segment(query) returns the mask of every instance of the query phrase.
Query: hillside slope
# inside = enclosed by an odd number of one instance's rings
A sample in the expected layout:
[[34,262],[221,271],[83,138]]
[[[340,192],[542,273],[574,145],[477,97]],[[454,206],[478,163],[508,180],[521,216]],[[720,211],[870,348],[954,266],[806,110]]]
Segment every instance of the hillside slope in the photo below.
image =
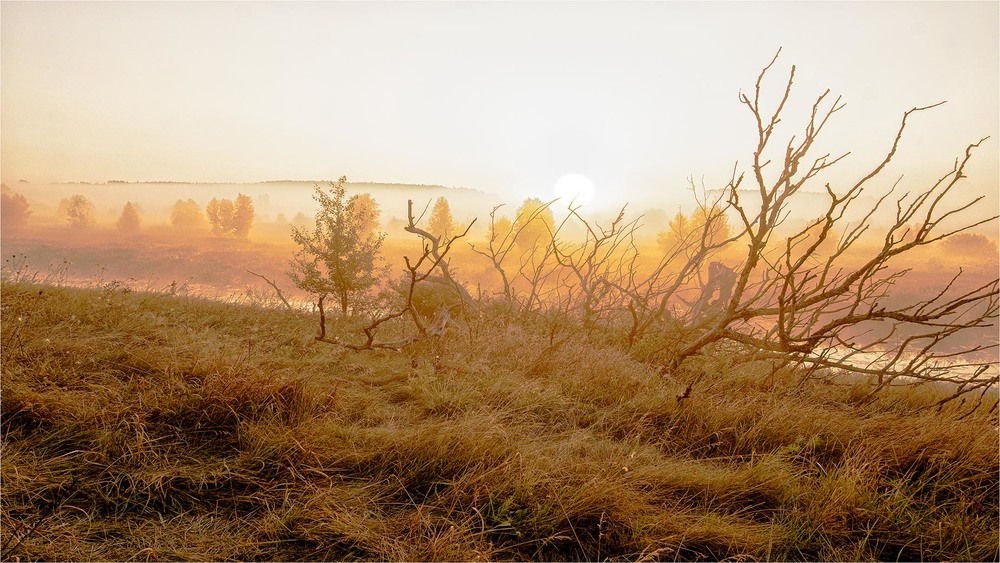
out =
[[[438,341],[419,342],[402,351],[350,352],[312,341],[315,319],[307,314],[128,291],[115,283],[94,291],[8,283],[2,287],[2,558],[78,560],[604,560],[898,560],[994,560],[998,558],[998,472],[996,415],[962,405],[949,403],[941,413],[926,407],[942,396],[932,388],[896,388],[869,401],[863,385],[800,382],[798,375],[716,356],[668,377],[619,353],[572,340],[554,344],[521,324],[500,318],[482,318]],[[687,399],[678,399],[697,370],[704,374]],[[345,321],[330,329],[348,339],[354,335]]]

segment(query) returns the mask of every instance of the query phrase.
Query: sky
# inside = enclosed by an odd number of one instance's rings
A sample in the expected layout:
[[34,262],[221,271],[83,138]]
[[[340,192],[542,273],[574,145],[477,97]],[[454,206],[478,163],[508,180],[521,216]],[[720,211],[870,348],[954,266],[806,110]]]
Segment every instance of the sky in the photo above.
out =
[[945,173],[968,144],[990,135],[969,171],[971,189],[997,196],[1000,111],[1000,3],[698,2],[498,2],[278,2],[3,2],[0,8],[0,175],[5,183],[128,180],[243,182],[283,179],[371,181],[432,184],[546,197],[560,178],[575,172],[592,180],[598,200],[640,199],[686,188],[689,176],[716,188],[749,162],[757,136],[754,121],[736,95],[752,90],[759,71],[783,48],[761,94],[766,104],[777,103],[792,64],[797,76],[781,134],[801,134],[806,110],[827,87],[847,104],[830,123],[817,150],[851,154],[832,177],[842,185],[882,158],[906,109],[947,100],[945,105],[914,118],[899,154],[899,172],[918,182]]

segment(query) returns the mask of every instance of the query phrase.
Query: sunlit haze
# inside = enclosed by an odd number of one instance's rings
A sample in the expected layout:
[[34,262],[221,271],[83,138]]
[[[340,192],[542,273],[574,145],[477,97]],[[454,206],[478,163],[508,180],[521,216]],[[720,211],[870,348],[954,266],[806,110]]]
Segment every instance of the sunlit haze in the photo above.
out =
[[609,561],[997,561],[1000,364],[1000,2],[379,1],[188,1],[0,2],[0,359],[3,561]]
[[686,189],[689,175],[712,186],[725,183],[736,161],[745,166],[752,151],[757,127],[736,94],[751,90],[760,70],[782,46],[770,94],[776,103],[787,68],[797,64],[796,81],[786,125],[800,131],[805,110],[828,87],[848,104],[827,127],[824,150],[853,153],[839,168],[845,177],[875,162],[890,143],[905,109],[946,100],[946,105],[918,116],[899,154],[900,172],[911,178],[940,176],[969,143],[991,135],[968,172],[972,188],[995,196],[997,182],[998,78],[998,6],[997,2],[789,3],[370,3],[4,2],[2,6],[2,175],[4,182],[147,181],[251,182],[279,179],[332,179],[346,174],[351,180],[435,184],[520,196],[550,197],[559,178],[576,173],[592,180],[597,203],[657,198],[657,194]]
[[591,201],[595,194],[595,188],[592,181],[584,175],[575,173],[569,174],[557,180],[554,186],[554,195],[573,204],[585,205]]

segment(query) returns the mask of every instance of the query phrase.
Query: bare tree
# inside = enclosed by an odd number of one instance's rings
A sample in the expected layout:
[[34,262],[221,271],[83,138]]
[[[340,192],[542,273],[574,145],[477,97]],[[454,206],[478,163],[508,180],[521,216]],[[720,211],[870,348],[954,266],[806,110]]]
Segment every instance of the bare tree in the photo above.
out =
[[[401,307],[387,313],[375,316],[369,324],[363,328],[366,339],[363,344],[352,344],[328,338],[326,332],[324,303],[325,295],[321,295],[317,303],[320,315],[320,326],[316,341],[339,345],[354,350],[363,350],[382,348],[398,350],[407,345],[431,336],[442,336],[451,321],[449,308],[443,307],[438,309],[432,322],[429,325],[419,312],[414,300],[418,285],[428,280],[436,271],[440,271],[442,276],[457,289],[462,288],[453,278],[446,259],[455,242],[466,235],[474,222],[469,225],[463,233],[450,237],[436,236],[417,226],[419,219],[414,217],[412,200],[408,200],[408,222],[405,230],[419,236],[422,240],[422,251],[420,257],[412,261],[408,256],[404,256],[408,280],[403,294],[404,302]],[[379,329],[383,324],[408,315],[417,331],[405,338],[389,341],[376,341]]]
[[[487,241],[471,248],[490,262],[500,279],[499,298],[527,317],[545,319],[551,342],[557,329],[583,328],[588,336],[618,342],[638,356],[673,370],[695,356],[725,347],[739,360],[764,360],[803,368],[804,378],[823,373],[849,372],[872,377],[874,393],[897,380],[954,383],[954,397],[998,384],[995,340],[975,339],[996,324],[999,279],[972,281],[960,269],[927,295],[900,291],[911,270],[905,260],[921,249],[998,219],[994,211],[976,215],[983,196],[956,201],[956,189],[973,154],[985,139],[968,145],[949,171],[927,186],[897,194],[901,179],[885,192],[874,187],[897,152],[909,119],[940,104],[906,110],[892,144],[869,170],[841,188],[826,182],[819,216],[814,195],[804,203],[803,188],[847,155],[813,154],[816,141],[833,115],[845,108],[839,97],[831,100],[828,91],[818,96],[801,132],[778,144],[775,130],[792,92],[794,65],[774,109],[764,109],[762,83],[777,61],[778,54],[758,75],[753,95],[739,94],[755,123],[757,141],[749,172],[738,173],[738,165],[721,191],[693,190],[698,208],[667,237],[661,237],[660,255],[652,262],[642,257],[634,238],[641,221],[626,219],[624,207],[606,226],[585,218],[571,203],[566,218],[555,226],[549,203],[526,201],[512,222],[492,210]],[[425,327],[413,304],[413,289],[439,268],[444,279],[455,284],[444,257],[457,237],[443,239],[418,227],[410,205],[407,229],[424,240],[423,255],[414,263],[406,259],[409,282],[402,308],[378,318],[364,330],[368,341],[350,348],[397,347],[401,341],[376,343],[375,332],[382,323],[410,314],[418,332],[403,343],[438,332]],[[583,240],[566,240],[563,235],[570,222],[583,229]],[[815,218],[795,225],[785,224],[792,212]],[[884,209],[893,215],[886,225],[875,218]],[[447,317],[438,317],[435,328],[447,323]],[[693,381],[681,398],[690,397]]]
[[508,302],[518,301],[518,293],[513,283],[518,273],[523,271],[527,263],[523,259],[517,272],[511,269],[510,261],[518,256],[513,252],[518,241],[526,241],[531,236],[521,233],[530,225],[540,225],[544,227],[545,239],[538,233],[532,238],[536,245],[547,248],[551,246],[551,236],[547,221],[553,216],[549,208],[556,202],[556,199],[539,205],[530,204],[526,201],[519,210],[513,221],[497,214],[502,205],[494,207],[490,214],[490,224],[488,230],[488,239],[484,248],[478,248],[474,245],[470,245],[473,251],[487,258],[501,278],[503,295]]
[[[485,246],[472,249],[488,259],[500,276],[503,290],[501,296],[523,314],[540,315],[550,333],[557,324],[568,330],[573,323],[578,323],[590,336],[598,327],[601,338],[619,341],[628,348],[651,332],[666,334],[680,322],[671,308],[682,292],[691,290],[690,283],[700,275],[702,265],[742,234],[720,229],[729,205],[718,196],[710,199],[704,192],[696,199],[698,207],[693,215],[704,218],[696,228],[686,228],[682,235],[671,240],[653,266],[641,256],[635,241],[641,218],[626,220],[624,207],[606,227],[583,217],[572,203],[567,207],[568,214],[559,224],[546,228],[545,236],[534,235],[535,246],[519,253],[514,251],[522,227],[532,223],[531,216],[518,218],[512,223],[504,217],[497,217],[498,207],[491,214],[490,235]],[[566,240],[562,233],[572,223],[584,233],[583,240]],[[548,209],[554,201],[529,209],[536,214]]]
[[[490,261],[502,280],[502,297],[523,312],[557,312],[564,322],[577,323],[590,334],[596,326],[624,334],[623,344],[629,349],[641,340],[655,343],[644,347],[641,357],[663,363],[668,370],[726,343],[742,359],[762,359],[801,366],[806,374],[849,372],[874,378],[874,392],[895,381],[936,381],[956,384],[956,395],[998,384],[995,339],[976,338],[995,325],[998,313],[998,278],[975,282],[958,270],[929,295],[908,295],[900,289],[910,273],[906,259],[922,248],[998,219],[994,211],[976,214],[983,196],[954,201],[967,164],[984,139],[968,146],[949,171],[927,186],[899,194],[900,179],[886,192],[873,187],[897,152],[909,119],[940,104],[906,110],[892,144],[868,171],[839,190],[827,182],[822,213],[817,217],[815,195],[806,203],[802,189],[846,156],[814,155],[814,145],[828,122],[845,105],[825,92],[816,99],[802,131],[777,146],[778,158],[770,158],[777,142],[776,129],[792,91],[794,65],[774,109],[765,110],[762,83],[777,61],[777,55],[759,74],[753,95],[739,94],[756,125],[757,143],[749,173],[734,173],[721,191],[694,190],[698,208],[661,241],[663,255],[654,266],[642,261],[633,238],[639,223],[624,218],[624,208],[606,228],[586,219],[572,206],[564,223],[531,233],[532,251],[512,255],[512,249],[534,218],[524,207],[510,229],[493,209],[488,244],[474,250]],[[563,241],[560,234],[569,220],[585,228],[584,241]],[[792,212],[817,218],[794,227],[785,223]],[[883,208],[893,214],[887,225],[875,220]]]
[[[700,288],[698,297],[691,307],[691,319],[699,319],[706,315],[710,315],[715,313],[730,302],[737,279],[737,274],[733,269],[720,262],[710,262],[708,269],[708,279]],[[714,296],[718,291],[718,299]]]
[[[757,124],[757,143],[751,167],[752,190],[739,189],[746,176],[734,174],[726,190],[728,205],[738,214],[747,250],[728,299],[706,327],[676,352],[675,365],[721,341],[737,342],[759,357],[876,376],[877,390],[900,377],[956,383],[964,390],[980,389],[998,382],[994,365],[964,359],[971,354],[996,347],[988,343],[949,346],[958,334],[993,326],[997,317],[998,279],[968,286],[959,271],[929,298],[904,300],[893,299],[893,291],[909,271],[900,259],[929,244],[997,219],[997,215],[970,216],[982,195],[948,206],[946,198],[964,177],[965,166],[984,139],[969,145],[951,169],[928,187],[894,196],[900,181],[876,199],[875,206],[864,211],[861,219],[849,223],[835,245],[827,243],[836,225],[847,224],[846,214],[893,159],[910,118],[941,103],[906,110],[894,140],[881,160],[857,181],[838,192],[829,183],[825,185],[828,202],[824,215],[786,237],[776,252],[771,245],[802,187],[846,156],[812,155],[812,148],[830,118],[844,107],[839,97],[829,102],[829,90],[817,97],[802,134],[787,140],[778,163],[765,156],[773,144],[776,125],[791,94],[795,69],[793,65],[776,109],[764,110],[761,93],[763,80],[777,60],[777,54],[758,76],[753,96],[739,95]],[[872,216],[885,205],[894,207],[894,220],[880,232]],[[868,254],[858,242],[865,236],[882,241]],[[826,257],[817,255],[824,243],[833,249]]]

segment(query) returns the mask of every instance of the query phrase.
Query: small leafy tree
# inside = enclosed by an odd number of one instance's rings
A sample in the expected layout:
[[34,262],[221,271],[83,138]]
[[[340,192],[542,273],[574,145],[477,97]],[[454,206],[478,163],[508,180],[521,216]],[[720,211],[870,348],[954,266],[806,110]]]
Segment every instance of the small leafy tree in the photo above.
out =
[[95,215],[96,209],[93,203],[83,195],[77,194],[65,200],[65,211],[68,221],[73,228],[84,228],[92,226],[95,222]]
[[500,216],[494,220],[488,228],[487,237],[487,242],[497,242],[501,241],[510,235],[513,229],[513,223],[507,216]]
[[200,227],[204,224],[205,218],[199,205],[193,199],[183,200],[178,199],[172,209],[170,216],[171,223],[174,227],[188,229],[196,228]]
[[206,214],[211,225],[213,233],[217,235],[223,235],[232,234],[241,238],[246,238],[252,226],[255,213],[253,202],[250,197],[241,193],[235,200],[213,198],[206,207]]
[[117,222],[117,227],[119,231],[129,234],[133,234],[139,231],[141,222],[138,207],[129,200],[124,206],[121,214]]
[[671,220],[666,229],[657,235],[657,242],[663,251],[668,252],[677,247],[696,247],[701,244],[714,245],[727,240],[732,236],[732,230],[725,215],[717,205],[708,207],[700,204],[697,209],[689,215],[679,212]]
[[0,188],[0,223],[6,228],[17,228],[25,225],[31,212],[26,198],[21,194],[15,193],[4,184]]
[[998,246],[996,241],[991,240],[983,235],[975,233],[959,233],[941,241],[941,248],[950,255],[966,257],[976,256],[983,262],[996,262],[998,253]]
[[516,244],[523,250],[531,250],[539,246],[546,247],[551,241],[551,234],[554,230],[554,216],[548,205],[538,198],[526,198],[517,211],[517,217],[513,227],[516,232]]
[[235,200],[235,208],[233,216],[232,231],[238,238],[247,238],[249,232],[253,224],[255,214],[254,205],[250,196],[240,193]]
[[332,295],[336,298],[344,316],[359,302],[363,302],[386,272],[378,266],[381,259],[381,246],[386,235],[377,231],[378,209],[372,198],[357,195],[347,198],[344,185],[347,177],[342,177],[335,183],[331,183],[328,191],[316,185],[313,198],[321,205],[315,216],[315,229],[292,227],[292,238],[300,247],[291,263],[290,277],[298,287],[321,298]]
[[235,206],[232,200],[213,198],[206,207],[206,214],[211,225],[213,233],[217,235],[221,235],[232,232],[235,212]]
[[232,200],[224,199],[219,202],[219,222],[217,226],[213,221],[213,232],[220,234],[225,234],[232,231],[233,221],[235,213],[235,206]]
[[[446,258],[456,240],[467,235],[475,220],[462,233],[448,238],[436,237],[418,226],[413,213],[413,200],[407,200],[407,223],[403,230],[418,235],[422,240],[422,254],[414,261],[404,256],[408,279],[397,289],[406,300],[401,306],[378,311],[367,326],[362,328],[367,340],[361,344],[353,344],[326,337],[326,319],[323,304],[326,295],[320,295],[317,304],[319,315],[319,332],[315,340],[345,347],[352,350],[391,349],[398,350],[421,339],[443,336],[451,320],[452,304],[459,307],[471,306],[473,301],[467,290],[452,277]],[[382,324],[401,318],[409,314],[418,333],[394,341],[376,341],[377,332]],[[430,314],[432,309],[434,316],[432,324],[428,325],[421,315]],[[435,271],[440,271],[441,277],[433,275]]]
[[213,233],[217,235],[221,234],[223,221],[220,215],[220,202],[217,198],[213,198],[206,206],[205,213],[211,226]]
[[[810,221],[796,232],[800,236],[796,240],[797,244],[788,252],[790,256],[799,257],[804,251],[809,251],[813,260],[824,260],[837,251],[839,240],[835,225],[825,232],[826,224],[825,217],[818,217]],[[785,241],[778,240],[779,244],[786,245]]]
[[454,221],[448,201],[445,197],[439,197],[436,201],[431,213],[428,223],[428,229],[431,234],[441,237],[448,237],[455,228]]
[[356,231],[357,236],[363,238],[377,235],[379,223],[380,213],[379,205],[369,193],[355,195],[348,200],[348,212],[357,218]]

